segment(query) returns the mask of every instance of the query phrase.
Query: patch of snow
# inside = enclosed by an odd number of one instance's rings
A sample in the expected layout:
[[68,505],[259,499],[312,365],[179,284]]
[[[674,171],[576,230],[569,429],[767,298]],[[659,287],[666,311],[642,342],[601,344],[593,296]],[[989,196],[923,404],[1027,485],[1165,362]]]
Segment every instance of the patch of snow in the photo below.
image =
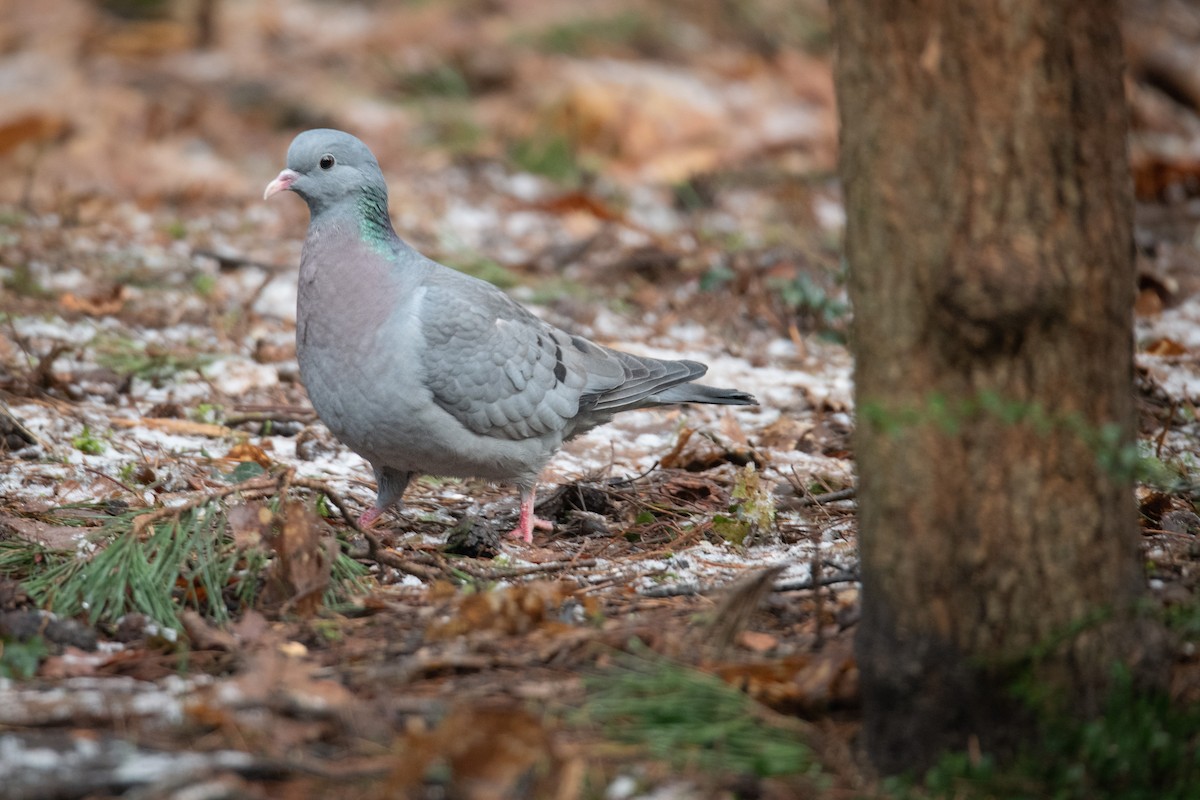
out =
[[605,796],[606,800],[628,800],[632,798],[637,789],[638,784],[634,778],[627,775],[618,775],[605,790]]
[[841,202],[822,195],[817,195],[813,201],[813,210],[816,220],[821,227],[828,231],[836,233],[843,231],[846,224],[846,215],[844,207]]
[[545,228],[545,219],[543,214],[527,211],[519,211],[508,214],[505,218],[504,227],[506,235],[514,239],[524,239],[536,233],[542,233]]
[[217,360],[202,369],[205,376],[220,393],[232,397],[237,397],[248,393],[253,389],[273,386],[278,383],[278,370],[274,365],[260,364],[251,360],[234,356]]
[[177,402],[185,405],[198,400],[207,400],[212,399],[212,389],[202,382],[173,380],[164,382],[161,386],[155,386],[150,382],[140,378],[134,378],[131,385],[131,394],[141,402],[150,405],[168,402]]
[[533,202],[541,199],[545,193],[545,183],[543,179],[526,172],[518,172],[510,174],[501,173],[493,178],[492,183],[495,188],[525,202]]
[[296,305],[298,291],[297,278],[295,274],[288,272],[273,278],[260,293],[253,306],[254,312],[260,315],[274,317],[291,323],[295,322]]
[[16,331],[22,338],[34,340],[40,339],[54,341],[58,341],[77,346],[85,345],[93,339],[97,332],[97,324],[90,320],[82,320],[70,323],[57,316],[48,317],[13,317],[12,323]]
[[638,185],[628,189],[628,217],[643,227],[661,234],[672,234],[681,228],[681,217],[664,195],[663,190],[655,186]]
[[455,200],[449,203],[439,222],[439,241],[447,250],[480,250],[487,235],[501,226],[503,221],[497,209],[468,204],[460,200]]

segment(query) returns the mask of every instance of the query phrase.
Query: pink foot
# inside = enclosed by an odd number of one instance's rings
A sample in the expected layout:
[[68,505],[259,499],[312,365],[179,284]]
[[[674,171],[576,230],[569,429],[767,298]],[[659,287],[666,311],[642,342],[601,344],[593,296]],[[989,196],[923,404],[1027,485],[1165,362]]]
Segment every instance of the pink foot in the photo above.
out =
[[552,531],[554,527],[553,523],[547,520],[532,516],[528,524],[520,523],[517,528],[509,532],[508,536],[528,543],[532,543],[532,532],[535,528],[541,530],[548,531]]
[[553,530],[553,523],[535,516],[533,512],[535,493],[533,488],[527,490],[522,489],[519,521],[517,528],[510,532],[509,536],[528,543],[532,543],[532,534],[534,528],[547,531]]
[[357,521],[360,528],[365,529],[370,528],[379,518],[382,514],[383,510],[377,507],[373,507],[362,514],[361,514]]

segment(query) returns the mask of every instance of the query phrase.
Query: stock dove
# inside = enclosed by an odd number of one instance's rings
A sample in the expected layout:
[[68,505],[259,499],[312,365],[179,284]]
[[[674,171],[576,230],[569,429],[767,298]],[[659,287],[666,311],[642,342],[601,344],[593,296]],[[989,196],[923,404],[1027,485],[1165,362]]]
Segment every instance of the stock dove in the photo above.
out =
[[531,543],[533,527],[550,527],[533,514],[536,476],[565,440],[610,420],[620,411],[680,403],[752,405],[757,401],[747,393],[692,383],[707,371],[700,362],[639,357],[603,347],[540,320],[492,285],[427,259],[398,237],[389,219],[387,187],[376,158],[361,140],[338,130],[318,129],[299,133],[287,152],[287,166],[265,189],[264,200],[284,191],[296,192],[309,206],[310,221],[300,263],[296,337],[301,377],[319,417],[341,441],[371,463],[378,486],[377,501],[358,521],[371,526],[385,510],[398,504],[411,478],[418,473],[515,482],[521,493],[519,525],[512,535]]

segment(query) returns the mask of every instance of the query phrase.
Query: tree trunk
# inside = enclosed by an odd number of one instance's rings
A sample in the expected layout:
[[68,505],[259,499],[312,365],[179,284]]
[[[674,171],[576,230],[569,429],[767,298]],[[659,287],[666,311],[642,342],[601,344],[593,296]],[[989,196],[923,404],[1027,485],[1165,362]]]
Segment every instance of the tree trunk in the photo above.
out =
[[1121,44],[1113,0],[911,0],[896,2],[840,0],[833,4],[838,52],[836,71],[854,325],[863,611],[857,642],[863,689],[866,749],[879,769],[893,771],[925,767],[945,748],[964,749],[973,737],[988,751],[1000,753],[1034,735],[1033,718],[1012,690],[1016,678],[1027,677],[1072,709],[1095,712],[1117,663],[1133,664],[1156,680],[1163,663],[1156,627],[1136,620],[1133,608],[1142,591],[1131,471],[1134,440],[1131,314],[1134,280]]

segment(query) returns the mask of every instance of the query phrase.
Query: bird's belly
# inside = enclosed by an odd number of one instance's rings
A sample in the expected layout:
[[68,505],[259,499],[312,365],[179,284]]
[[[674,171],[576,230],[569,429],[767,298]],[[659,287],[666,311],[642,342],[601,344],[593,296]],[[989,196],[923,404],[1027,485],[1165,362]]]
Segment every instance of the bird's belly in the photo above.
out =
[[364,346],[348,348],[344,337],[338,341],[337,352],[323,351],[317,341],[297,349],[301,375],[314,407],[322,421],[341,442],[376,466],[388,466],[398,470],[458,477],[473,477],[497,480],[523,480],[535,476],[561,442],[541,439],[511,440],[475,435],[437,405],[422,380],[416,355],[406,357],[401,348],[382,350],[365,341]]

